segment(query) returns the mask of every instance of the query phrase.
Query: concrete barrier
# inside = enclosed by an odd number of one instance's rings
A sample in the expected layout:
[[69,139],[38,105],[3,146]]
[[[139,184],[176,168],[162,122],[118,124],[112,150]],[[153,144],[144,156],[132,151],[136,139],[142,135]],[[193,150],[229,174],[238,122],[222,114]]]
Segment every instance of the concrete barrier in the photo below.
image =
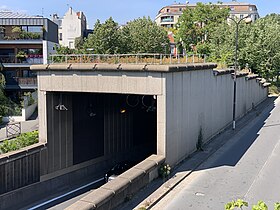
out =
[[95,190],[91,193],[81,199],[66,209],[69,210],[77,210],[75,209],[84,210],[95,209],[102,210],[106,210],[115,208],[136,193],[137,191],[145,186],[154,179],[158,176],[158,169],[165,160],[164,156],[158,155],[152,155],[143,161],[122,174],[115,179],[105,184],[101,187]]

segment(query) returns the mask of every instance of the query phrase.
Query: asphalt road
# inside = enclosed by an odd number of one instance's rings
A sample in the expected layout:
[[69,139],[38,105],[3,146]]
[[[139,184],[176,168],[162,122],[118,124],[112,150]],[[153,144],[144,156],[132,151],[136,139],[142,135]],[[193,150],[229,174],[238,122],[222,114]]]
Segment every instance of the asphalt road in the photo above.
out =
[[202,164],[189,176],[159,202],[151,209],[170,209],[174,210],[178,209],[196,209],[201,210],[209,209],[222,210],[227,202],[240,198],[248,202],[250,207],[259,200],[264,200],[270,209],[273,209],[274,203],[280,201],[280,169],[278,168],[280,159],[280,97],[275,102],[271,113],[262,112],[254,121],[249,123],[223,146],[218,150]]
[[99,187],[103,184],[104,184],[104,180],[103,177],[99,177],[101,178],[95,180],[91,180],[90,182],[72,189],[73,190],[57,193],[54,192],[54,195],[51,195],[47,198],[38,201],[20,209],[21,210],[43,210],[47,209],[52,210],[62,210],[66,208],[76,202],[80,199],[88,194],[93,190]]

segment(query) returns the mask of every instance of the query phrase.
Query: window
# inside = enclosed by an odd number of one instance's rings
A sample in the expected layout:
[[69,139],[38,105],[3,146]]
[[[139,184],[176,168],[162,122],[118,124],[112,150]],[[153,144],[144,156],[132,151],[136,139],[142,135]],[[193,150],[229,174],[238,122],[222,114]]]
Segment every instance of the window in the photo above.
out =
[[161,22],[174,22],[174,16],[163,16],[165,17],[161,17]]
[[28,31],[28,27],[26,26],[22,26],[22,30],[24,31]]
[[28,26],[28,31],[30,32],[37,33],[41,33],[42,31],[42,26]]
[[62,40],[62,33],[59,33],[59,40]]
[[240,15],[240,19],[242,19],[244,16],[245,15]]
[[166,12],[169,12],[171,10],[167,9],[166,8]]
[[36,33],[42,33],[42,28],[44,27],[40,26],[21,26],[21,29],[24,31]]

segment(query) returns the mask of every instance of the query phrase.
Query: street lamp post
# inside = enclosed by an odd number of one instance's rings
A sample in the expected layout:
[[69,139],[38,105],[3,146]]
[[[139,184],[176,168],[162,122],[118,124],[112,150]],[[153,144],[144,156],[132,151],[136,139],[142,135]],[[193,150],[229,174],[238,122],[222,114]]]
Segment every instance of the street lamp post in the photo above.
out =
[[236,32],[235,49],[235,55],[234,70],[234,74],[233,81],[234,79],[233,96],[233,118],[232,127],[234,131],[236,127],[236,84],[237,72],[237,68],[238,50],[238,45],[239,25],[241,22],[241,21],[245,20],[246,23],[250,23],[252,22],[252,18],[251,20],[250,15],[247,16],[242,18],[237,21],[233,18],[229,17],[229,19],[233,21],[236,25]]

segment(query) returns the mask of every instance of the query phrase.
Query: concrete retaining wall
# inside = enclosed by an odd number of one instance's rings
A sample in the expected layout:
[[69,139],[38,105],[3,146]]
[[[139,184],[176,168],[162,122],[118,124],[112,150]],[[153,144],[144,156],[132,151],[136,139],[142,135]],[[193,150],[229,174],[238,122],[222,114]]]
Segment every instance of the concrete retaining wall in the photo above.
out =
[[66,209],[69,210],[77,210],[75,209],[84,210],[96,209],[103,210],[107,210],[112,209],[116,207],[127,199],[131,198],[137,191],[145,186],[154,179],[158,176],[158,169],[160,165],[164,162],[165,158],[162,156],[156,155],[152,155],[143,161],[121,175],[115,179],[109,182],[104,185],[81,199]]
[[[40,153],[43,148],[44,150],[44,145],[39,143],[40,144],[35,144],[21,149],[17,151],[15,151],[0,155],[0,195],[19,188],[38,182],[39,182],[40,178]],[[3,205],[8,201],[1,201],[1,195],[0,198],[0,209],[3,209]]]
[[[233,79],[231,74],[214,75],[213,71],[205,70],[198,70],[196,71],[186,71],[166,74],[165,92],[163,97],[166,98],[166,102],[165,119],[163,120],[166,124],[166,139],[158,143],[159,147],[164,147],[167,162],[173,165],[179,162],[197,149],[198,139],[200,135],[203,144],[211,138],[232,123],[233,115]],[[250,79],[245,75],[237,78],[236,107],[236,119],[240,118],[255,106],[267,98],[267,89],[255,79]],[[161,133],[164,131],[158,131]]]

